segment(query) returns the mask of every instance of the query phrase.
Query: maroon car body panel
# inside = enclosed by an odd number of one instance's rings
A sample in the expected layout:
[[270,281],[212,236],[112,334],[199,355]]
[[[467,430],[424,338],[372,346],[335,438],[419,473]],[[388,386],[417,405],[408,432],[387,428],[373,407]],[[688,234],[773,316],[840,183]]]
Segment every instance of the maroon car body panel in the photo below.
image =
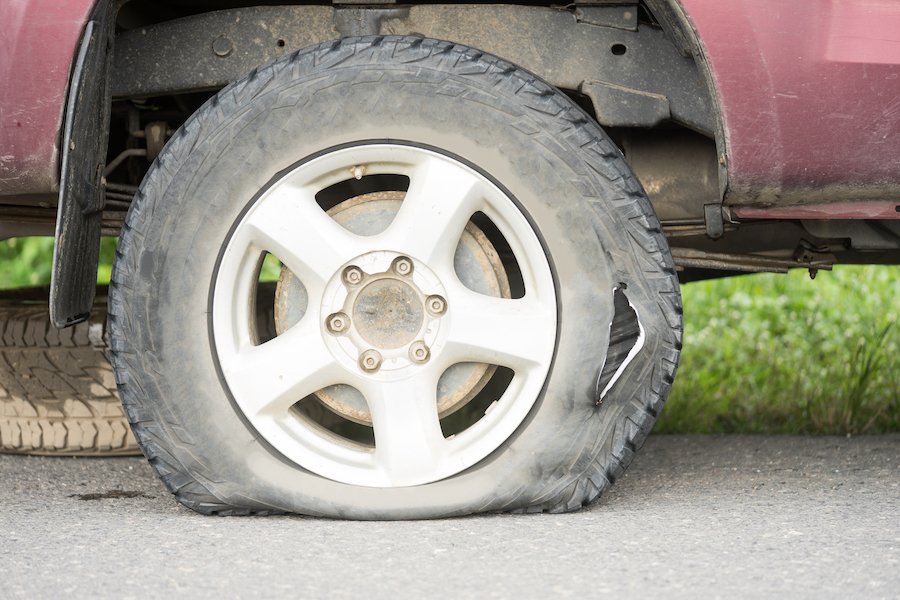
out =
[[[900,0],[728,0],[679,0],[698,37],[711,73],[712,86],[721,112],[728,178],[727,203],[783,206],[862,201],[882,214],[890,213],[887,202],[900,199]],[[4,0],[0,5],[0,195],[48,193],[58,188],[58,147],[71,64],[94,0]]]
[[710,69],[724,127],[728,180],[727,203],[794,205],[840,201],[900,200],[900,0],[679,0],[696,31]]
[[824,204],[810,204],[804,205],[760,207],[756,206],[735,206],[732,211],[735,216],[742,219],[780,219],[847,220],[867,219],[888,220],[895,220],[900,219],[900,213],[897,209],[897,201],[857,201],[853,202],[836,202]]
[[94,0],[3,0],[0,4],[0,195],[45,193],[56,191],[59,182],[58,147],[71,67],[82,31],[94,4]]

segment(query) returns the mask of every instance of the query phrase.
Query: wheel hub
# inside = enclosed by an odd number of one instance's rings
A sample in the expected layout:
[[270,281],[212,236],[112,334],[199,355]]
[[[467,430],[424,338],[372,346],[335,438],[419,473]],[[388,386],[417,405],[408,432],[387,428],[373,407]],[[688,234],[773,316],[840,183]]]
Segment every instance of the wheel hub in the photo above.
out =
[[[327,344],[337,358],[350,368],[356,365],[365,373],[391,379],[402,376],[410,369],[427,361],[441,341],[441,320],[447,316],[447,309],[436,313],[425,308],[429,300],[438,299],[444,303],[445,290],[438,277],[424,264],[410,257],[387,251],[376,251],[358,257],[335,274],[327,286],[322,307],[323,325]],[[347,273],[359,274],[351,279]]]
[[362,339],[377,349],[393,349],[408,345],[415,339],[424,322],[425,311],[421,292],[398,278],[387,276],[368,283],[360,292],[353,303],[352,324]]
[[[344,304],[339,301],[322,307],[326,338],[334,338],[328,319],[337,315],[345,316],[347,330],[354,329],[355,333],[347,338],[362,340],[342,353],[345,364],[369,374],[391,369],[395,364],[385,364],[385,354],[393,354],[407,361],[406,366],[427,363],[433,356],[431,345],[422,335],[409,336],[416,318],[397,316],[418,311],[411,307],[413,294],[424,308],[422,331],[430,320],[447,313],[446,295],[435,290],[444,289],[435,276],[436,288],[418,287],[415,281],[431,270],[413,260],[398,269],[392,258],[384,258],[378,267],[370,266],[365,273],[360,266],[369,260],[358,257],[331,279],[328,289],[345,289],[356,301]],[[473,289],[489,296],[509,297],[509,282],[495,249],[479,229],[470,223],[463,234],[458,252],[457,275]],[[357,235],[374,235],[388,227],[398,211],[404,196],[404,192],[376,192],[358,196],[343,202],[327,211],[336,221]],[[452,413],[468,403],[486,384],[496,370],[494,366],[474,362],[455,365],[446,371],[438,383],[438,410],[442,417]],[[308,295],[301,282],[285,268],[277,288],[275,316],[277,330],[280,335],[299,321],[308,309]],[[314,394],[330,410],[354,422],[371,426],[371,415],[364,397],[353,387],[336,384]],[[386,299],[393,310],[375,317],[377,307],[384,307]],[[396,320],[397,330],[388,331],[391,319]],[[369,290],[368,286],[381,281],[388,281]],[[400,254],[392,253],[388,257],[401,258]],[[413,290],[402,288],[400,282]]]

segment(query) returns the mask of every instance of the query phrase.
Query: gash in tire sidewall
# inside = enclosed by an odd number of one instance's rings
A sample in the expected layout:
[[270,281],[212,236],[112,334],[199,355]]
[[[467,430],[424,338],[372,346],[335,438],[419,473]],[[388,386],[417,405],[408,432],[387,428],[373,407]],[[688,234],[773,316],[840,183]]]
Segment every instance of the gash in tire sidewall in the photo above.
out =
[[[128,317],[113,328],[122,348],[116,364],[128,409],[142,442],[166,453],[182,477],[192,478],[225,506],[357,518],[423,518],[512,509],[568,510],[594,499],[628,462],[621,449],[631,451],[643,440],[668,390],[680,345],[680,301],[671,262],[652,210],[617,150],[596,124],[556,89],[508,63],[464,47],[413,38],[361,38],[321,45],[283,58],[222,91],[187,122],[155,163],[130,214],[114,279],[126,283],[112,292]],[[322,152],[369,140],[416,145],[438,150],[479,169],[515,198],[543,241],[556,276],[559,314],[557,350],[542,396],[518,431],[489,457],[461,474],[425,486],[386,489],[349,486],[322,478],[285,459],[261,439],[237,409],[218,370],[208,316],[218,260],[233,228],[256,197],[287,169]],[[596,386],[608,343],[614,289],[623,285],[647,335],[645,346],[599,407]]]

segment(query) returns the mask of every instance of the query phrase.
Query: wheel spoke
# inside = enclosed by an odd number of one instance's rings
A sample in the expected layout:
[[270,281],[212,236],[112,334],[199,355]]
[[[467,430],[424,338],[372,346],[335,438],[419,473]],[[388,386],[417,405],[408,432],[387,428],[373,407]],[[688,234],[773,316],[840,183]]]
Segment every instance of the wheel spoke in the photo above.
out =
[[303,188],[283,184],[271,190],[249,213],[246,222],[253,243],[276,256],[309,288],[322,287],[344,262],[365,251],[361,239],[338,224],[319,207],[312,194]]
[[487,296],[466,290],[457,292],[450,301],[450,329],[446,346],[440,355],[447,366],[460,362],[480,362],[505,366],[515,371],[528,369],[541,364],[549,358],[554,342],[556,324],[553,310],[545,304],[527,296],[520,299],[506,299]]
[[473,174],[440,158],[432,157],[417,166],[410,178],[410,185],[399,211],[385,234],[385,246],[406,253],[429,265],[451,266],[454,254],[464,229],[472,214],[481,209],[484,202],[482,184]]
[[446,443],[440,427],[436,397],[437,379],[429,370],[410,378],[394,382],[374,382],[364,387],[364,393],[372,415],[376,442],[375,451],[375,463],[393,485],[411,485],[428,480],[443,459],[446,451]]
[[313,392],[341,381],[343,370],[335,361],[322,340],[319,325],[310,314],[295,326],[276,338],[258,346],[246,348],[222,360],[222,367],[232,392],[243,410],[253,416],[266,416],[277,418],[285,414],[292,405]]

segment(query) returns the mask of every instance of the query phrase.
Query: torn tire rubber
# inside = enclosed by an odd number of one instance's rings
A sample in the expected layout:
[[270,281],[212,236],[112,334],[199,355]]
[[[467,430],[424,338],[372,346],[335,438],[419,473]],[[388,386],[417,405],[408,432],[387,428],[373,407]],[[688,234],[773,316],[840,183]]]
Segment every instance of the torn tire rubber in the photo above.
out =
[[50,324],[46,289],[5,292],[0,298],[0,452],[22,454],[68,456],[97,456],[136,455],[140,452],[121,407],[112,370],[106,356],[106,289],[99,290],[94,312],[88,321],[66,329],[57,329]]
[[[185,506],[207,514],[296,513],[360,519],[434,518],[488,511],[563,512],[591,503],[621,475],[652,427],[673,381],[681,345],[682,321],[678,279],[659,221],[619,151],[594,121],[558,90],[509,62],[460,45],[412,37],[347,38],[290,54],[220,91],[179,130],[152,167],[131,206],[119,244],[110,291],[112,358],[125,408],[142,448],[164,483]],[[254,276],[267,253],[283,264],[275,306],[276,336],[262,335],[251,318]]]

